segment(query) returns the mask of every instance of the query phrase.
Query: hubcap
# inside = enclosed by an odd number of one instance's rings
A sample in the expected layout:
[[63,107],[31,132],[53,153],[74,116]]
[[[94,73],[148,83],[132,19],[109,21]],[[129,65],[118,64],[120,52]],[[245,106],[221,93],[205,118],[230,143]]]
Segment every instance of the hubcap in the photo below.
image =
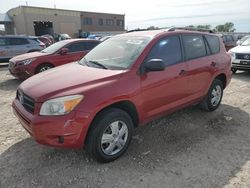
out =
[[50,66],[45,66],[41,68],[40,71],[41,72],[45,71],[51,68]]
[[103,152],[107,155],[113,155],[121,151],[124,147],[126,143],[128,136],[128,128],[124,121],[116,121],[112,123],[105,129],[105,130],[102,136],[101,143],[101,148]]
[[211,101],[212,106],[214,106],[214,107],[218,105],[221,99],[222,91],[221,87],[218,85],[217,86],[213,88],[212,92]]

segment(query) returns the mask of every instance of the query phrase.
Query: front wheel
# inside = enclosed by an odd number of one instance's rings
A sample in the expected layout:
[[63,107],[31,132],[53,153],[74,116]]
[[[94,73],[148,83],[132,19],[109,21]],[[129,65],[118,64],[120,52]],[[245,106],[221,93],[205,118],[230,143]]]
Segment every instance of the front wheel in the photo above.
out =
[[47,64],[41,64],[36,70],[36,74],[39,73],[43,72],[52,68],[53,68],[53,65],[49,64],[45,63]]
[[131,117],[125,111],[115,108],[112,108],[105,110],[99,114],[98,114],[91,126],[90,131],[88,135],[86,146],[87,146],[87,152],[94,157],[100,162],[109,162],[114,160],[121,156],[127,149],[130,142],[132,138],[133,130],[133,123]]
[[223,85],[221,80],[217,79],[215,79],[210,87],[208,92],[206,96],[203,100],[200,105],[201,109],[208,111],[212,111],[216,110],[219,106],[221,102],[223,95]]

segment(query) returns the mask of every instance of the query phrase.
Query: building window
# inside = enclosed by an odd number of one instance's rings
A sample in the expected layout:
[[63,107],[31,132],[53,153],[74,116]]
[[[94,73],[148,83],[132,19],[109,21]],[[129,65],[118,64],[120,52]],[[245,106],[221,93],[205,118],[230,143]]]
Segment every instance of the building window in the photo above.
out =
[[100,24],[98,25],[103,25],[104,23],[103,19],[101,17],[98,22]]
[[86,18],[83,18],[83,24],[86,25],[92,25],[92,18],[88,17],[84,17]]
[[106,25],[109,26],[113,26],[114,24],[114,20],[110,19],[106,19]]
[[117,20],[116,23],[117,26],[124,26],[124,21],[122,20]]

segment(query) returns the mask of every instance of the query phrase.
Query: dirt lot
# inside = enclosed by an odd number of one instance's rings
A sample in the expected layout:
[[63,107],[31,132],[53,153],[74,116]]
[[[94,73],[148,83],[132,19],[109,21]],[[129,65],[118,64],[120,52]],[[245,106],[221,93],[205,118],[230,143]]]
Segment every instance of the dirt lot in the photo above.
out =
[[223,102],[218,110],[211,113],[203,112],[194,107],[188,108],[150,123],[136,130],[132,143],[124,156],[114,162],[107,164],[100,164],[89,158],[84,151],[78,150],[57,149],[39,145],[26,133],[12,113],[11,102],[15,96],[15,91],[20,82],[8,74],[7,67],[0,65],[0,115],[1,119],[0,126],[0,187],[103,187],[107,188],[116,187],[177,187],[198,187],[217,187],[250,187],[250,73],[240,72],[235,75],[230,85],[225,91]]

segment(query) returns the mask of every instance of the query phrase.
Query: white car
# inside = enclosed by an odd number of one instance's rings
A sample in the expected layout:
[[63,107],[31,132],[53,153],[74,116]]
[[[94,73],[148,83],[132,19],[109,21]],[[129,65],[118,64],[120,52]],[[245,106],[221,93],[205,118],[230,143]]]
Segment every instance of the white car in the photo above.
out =
[[236,70],[245,70],[250,71],[250,38],[248,38],[240,45],[233,48],[229,50],[230,55],[231,53],[232,59],[232,72],[235,73],[238,71]]

